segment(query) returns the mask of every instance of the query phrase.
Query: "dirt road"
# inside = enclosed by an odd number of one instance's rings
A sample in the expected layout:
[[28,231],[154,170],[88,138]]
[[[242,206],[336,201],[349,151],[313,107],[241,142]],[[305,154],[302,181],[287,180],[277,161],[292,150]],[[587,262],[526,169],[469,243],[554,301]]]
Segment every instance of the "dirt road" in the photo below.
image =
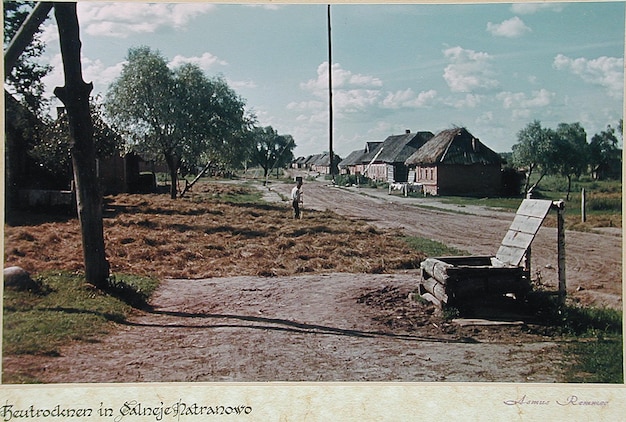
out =
[[[166,280],[152,299],[153,310],[137,313],[100,342],[68,345],[58,357],[9,356],[4,359],[4,371],[27,370],[45,383],[74,382],[273,381],[433,381],[559,382],[563,380],[559,365],[568,358],[561,354],[557,340],[520,326],[500,327],[461,327],[434,317],[432,306],[408,300],[409,293],[415,289],[416,271],[407,271],[399,274],[335,274],[280,277],[237,277],[196,280]],[[477,215],[418,207],[403,198],[369,194],[328,187],[321,183],[306,183],[305,188],[305,209],[329,209],[376,226],[401,230],[405,233],[431,238],[474,254],[493,254],[513,217],[510,213],[476,210]],[[567,248],[569,293],[584,302],[621,308],[621,236],[567,232]],[[544,282],[553,284],[556,250],[554,229],[543,228],[533,246],[535,267],[541,271]],[[267,198],[279,201],[289,193],[290,185],[273,184]]]
[[[513,213],[474,207],[445,206],[433,198],[406,198],[398,193],[388,194],[387,190],[330,187],[322,182],[309,182],[304,187],[305,209],[329,210],[354,219],[358,219],[381,228],[398,229],[408,235],[425,237],[468,252],[473,255],[494,255],[514,217]],[[568,294],[585,305],[622,309],[622,244],[621,229],[596,233],[566,231],[566,270]],[[532,245],[532,267],[533,277],[539,272],[543,283],[552,288],[558,289],[556,228],[542,227]],[[265,197],[270,200],[287,196],[289,185],[275,184]]]

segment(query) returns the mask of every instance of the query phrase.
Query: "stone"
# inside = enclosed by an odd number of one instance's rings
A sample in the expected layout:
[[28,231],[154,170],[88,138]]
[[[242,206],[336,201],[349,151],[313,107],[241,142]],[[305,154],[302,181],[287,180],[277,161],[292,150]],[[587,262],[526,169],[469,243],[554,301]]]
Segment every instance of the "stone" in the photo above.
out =
[[31,278],[29,273],[21,267],[17,266],[14,266],[3,269],[4,286],[5,288],[14,290],[18,291],[35,290],[33,291],[39,290],[39,284]]

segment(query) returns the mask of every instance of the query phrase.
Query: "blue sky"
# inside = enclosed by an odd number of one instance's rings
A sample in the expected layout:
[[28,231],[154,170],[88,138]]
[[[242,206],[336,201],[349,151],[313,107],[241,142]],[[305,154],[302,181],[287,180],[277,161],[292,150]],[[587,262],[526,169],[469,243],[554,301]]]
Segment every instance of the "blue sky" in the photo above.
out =
[[[554,128],[560,123],[581,122],[589,139],[610,124],[614,127],[623,115],[624,71],[624,2],[592,3],[438,4],[335,4],[331,5],[333,61],[334,152],[344,157],[370,140],[383,140],[388,136],[410,130],[436,132],[454,126],[463,126],[497,152],[510,151],[518,131],[536,118],[546,127]],[[323,4],[290,4],[132,3],[79,2],[84,79],[94,83],[94,94],[103,93],[119,74],[130,47],[145,45],[159,51],[175,66],[188,61],[198,64],[208,76],[221,75],[246,102],[248,110],[256,115],[260,126],[272,125],[279,133],[292,135],[296,142],[296,157],[329,150],[327,5]],[[50,91],[63,82],[55,20],[49,19],[43,36],[48,46],[44,59],[55,66],[55,71],[45,81]]]

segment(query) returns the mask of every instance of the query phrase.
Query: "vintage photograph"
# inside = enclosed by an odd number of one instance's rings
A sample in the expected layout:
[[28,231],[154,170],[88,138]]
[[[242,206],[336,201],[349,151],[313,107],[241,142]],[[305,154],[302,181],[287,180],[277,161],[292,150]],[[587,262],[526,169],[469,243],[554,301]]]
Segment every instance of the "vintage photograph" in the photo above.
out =
[[[4,0],[4,268],[2,330],[2,384],[38,384],[322,382],[588,384],[623,385],[622,182],[625,5],[621,2],[438,4],[259,4],[111,2],[45,3]],[[564,394],[567,404],[606,407],[612,398]],[[519,396],[500,399],[500,406],[539,405],[542,397]],[[149,416],[141,405],[123,405],[120,415]],[[29,406],[6,402],[2,414]],[[113,409],[89,409],[111,417]]]

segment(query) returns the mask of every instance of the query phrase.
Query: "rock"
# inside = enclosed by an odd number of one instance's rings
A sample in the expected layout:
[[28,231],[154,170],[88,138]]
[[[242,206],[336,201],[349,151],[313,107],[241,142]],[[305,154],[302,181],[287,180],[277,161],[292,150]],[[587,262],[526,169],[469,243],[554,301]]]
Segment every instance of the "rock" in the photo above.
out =
[[34,291],[39,290],[39,284],[31,278],[29,273],[21,267],[17,266],[14,266],[3,269],[4,286],[5,288],[20,291],[32,290]]

